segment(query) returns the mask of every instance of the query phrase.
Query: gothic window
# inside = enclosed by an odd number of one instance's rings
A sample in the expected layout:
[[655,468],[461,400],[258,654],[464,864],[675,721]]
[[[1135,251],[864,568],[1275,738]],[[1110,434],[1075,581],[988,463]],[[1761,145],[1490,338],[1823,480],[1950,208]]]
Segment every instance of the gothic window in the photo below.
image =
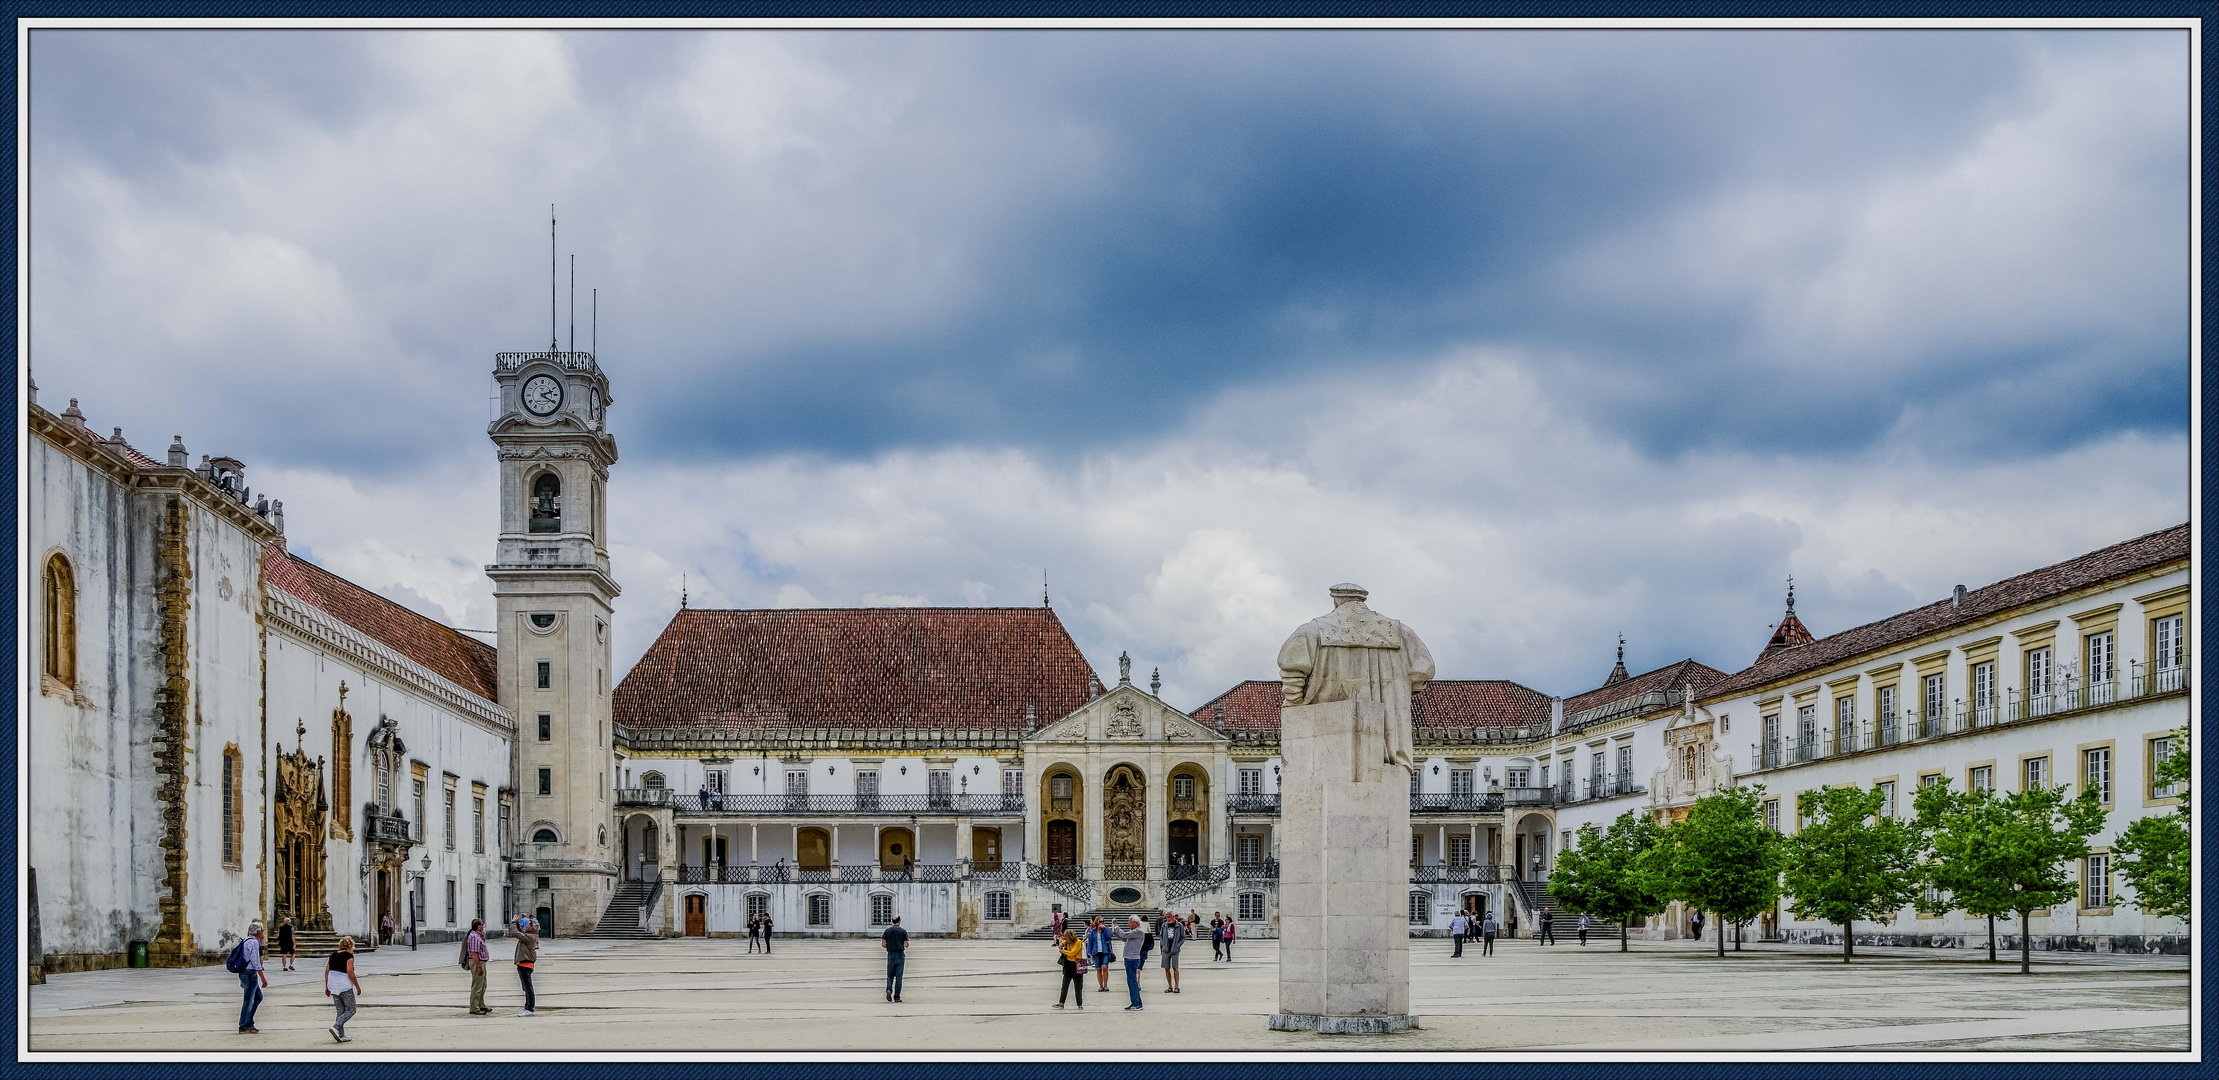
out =
[[528,531],[534,533],[555,533],[561,531],[561,481],[554,473],[543,473],[534,480],[530,499]]
[[237,869],[242,865],[243,833],[243,759],[235,746],[226,746],[222,756],[222,817],[221,821],[222,845],[222,865]]
[[351,837],[351,798],[352,760],[351,717],[341,708],[334,711],[332,725],[332,796],[331,801],[333,821],[341,837]]
[[74,686],[76,652],[74,575],[69,561],[58,552],[48,560],[43,579],[43,627],[44,673],[66,687]]

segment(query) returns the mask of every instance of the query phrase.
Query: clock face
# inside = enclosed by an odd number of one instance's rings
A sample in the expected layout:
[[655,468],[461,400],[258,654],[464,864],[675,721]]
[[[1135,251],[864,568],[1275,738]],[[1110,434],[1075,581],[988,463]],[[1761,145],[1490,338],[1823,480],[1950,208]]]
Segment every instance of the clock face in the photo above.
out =
[[551,376],[542,374],[527,380],[522,391],[522,402],[527,409],[536,415],[544,416],[552,413],[561,405],[563,397],[563,386],[559,380]]

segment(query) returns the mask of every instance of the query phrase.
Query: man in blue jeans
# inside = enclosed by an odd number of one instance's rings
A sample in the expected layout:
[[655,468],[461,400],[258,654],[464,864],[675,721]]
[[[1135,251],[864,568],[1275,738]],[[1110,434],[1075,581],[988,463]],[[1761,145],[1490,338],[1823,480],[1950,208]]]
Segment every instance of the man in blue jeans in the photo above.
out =
[[262,951],[264,927],[258,920],[250,924],[247,937],[243,942],[243,957],[246,967],[239,974],[244,994],[238,1029],[240,1033],[259,1033],[254,1021],[267,981],[263,968]]
[[900,925],[901,919],[897,915],[882,936],[882,946],[887,952],[886,999],[890,1002],[902,1002],[901,994],[908,934]]
[[1144,962],[1147,932],[1137,918],[1129,918],[1127,930],[1114,932],[1123,944],[1122,954],[1131,1004],[1127,1007],[1127,1011],[1143,1010],[1140,994],[1138,974]]

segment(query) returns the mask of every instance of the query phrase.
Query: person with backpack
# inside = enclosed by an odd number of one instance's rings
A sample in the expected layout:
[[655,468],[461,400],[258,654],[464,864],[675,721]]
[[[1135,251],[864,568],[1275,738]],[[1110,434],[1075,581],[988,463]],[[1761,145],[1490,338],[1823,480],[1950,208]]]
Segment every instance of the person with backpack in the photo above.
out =
[[238,975],[242,986],[243,1000],[238,1029],[239,1033],[260,1033],[254,1022],[256,1012],[263,998],[267,980],[263,967],[264,924],[257,920],[250,924],[247,934],[234,948],[226,959],[226,970]]
[[473,919],[463,943],[461,965],[471,971],[471,981],[469,1015],[489,1015],[492,1011],[485,1003],[487,978],[485,965],[490,961],[490,953],[484,936],[482,919]]
[[1086,946],[1077,932],[1065,928],[1061,933],[1058,942],[1059,965],[1062,971],[1062,982],[1055,1008],[1064,1008],[1067,996],[1076,996],[1076,1006],[1083,1011],[1083,977],[1086,968],[1085,951]]
[[525,997],[525,1006],[516,1016],[526,1018],[535,1016],[535,995],[533,979],[540,939],[533,918],[520,914],[514,922],[516,941],[515,964]]
[[[337,949],[327,960],[326,981],[326,995],[334,1000],[336,1019],[329,1029],[336,1042],[344,1043],[353,1041],[345,1033],[345,1025],[357,1012],[357,998],[361,990],[355,970],[354,938],[345,936],[340,939]],[[479,980],[482,987],[482,973]]]

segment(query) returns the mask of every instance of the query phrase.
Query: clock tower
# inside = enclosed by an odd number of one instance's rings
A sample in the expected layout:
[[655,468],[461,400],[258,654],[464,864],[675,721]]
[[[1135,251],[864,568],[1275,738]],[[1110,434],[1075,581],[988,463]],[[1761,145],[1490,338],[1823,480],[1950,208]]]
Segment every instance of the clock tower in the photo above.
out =
[[611,575],[607,547],[606,481],[618,451],[604,424],[610,385],[590,352],[498,353],[494,374],[500,394],[499,417],[488,426],[499,460],[501,510],[496,562],[486,568],[496,590],[500,700],[516,718],[511,881],[516,913],[535,915],[558,937],[582,934],[595,926],[615,887],[619,862],[609,845],[611,791],[611,648],[613,602],[620,590]]

